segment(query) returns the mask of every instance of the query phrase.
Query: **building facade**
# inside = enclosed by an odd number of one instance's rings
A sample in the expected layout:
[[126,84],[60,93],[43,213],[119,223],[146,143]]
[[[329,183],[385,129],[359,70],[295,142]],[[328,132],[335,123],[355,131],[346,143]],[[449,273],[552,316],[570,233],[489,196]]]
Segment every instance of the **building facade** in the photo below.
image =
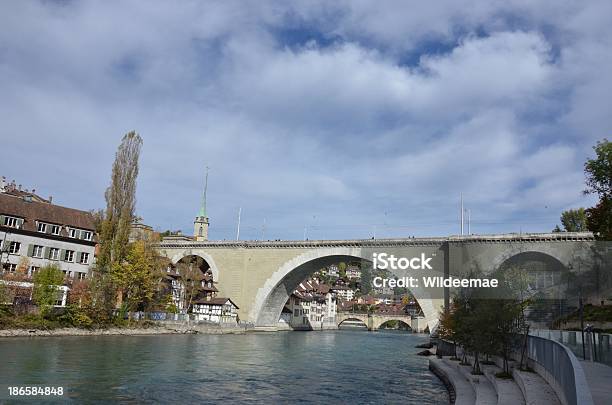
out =
[[230,298],[204,298],[196,301],[193,305],[192,313],[193,313],[196,321],[206,321],[214,323],[236,325],[238,322],[238,307]]
[[33,194],[17,190],[12,191],[4,186],[4,192],[0,192],[0,260],[3,272],[13,273],[20,270],[30,276],[40,268],[47,265],[57,265],[67,277],[75,279],[84,279],[94,261],[96,249],[95,234],[95,225],[93,216],[88,212],[56,205]]
[[359,267],[354,265],[348,265],[346,269],[346,275],[347,279],[352,279],[357,280],[361,279],[361,271]]
[[319,283],[318,279],[310,279],[301,283],[291,296],[282,311],[279,323],[283,325],[287,324],[291,329],[324,329],[336,327],[336,319],[337,307],[336,298],[328,285]]

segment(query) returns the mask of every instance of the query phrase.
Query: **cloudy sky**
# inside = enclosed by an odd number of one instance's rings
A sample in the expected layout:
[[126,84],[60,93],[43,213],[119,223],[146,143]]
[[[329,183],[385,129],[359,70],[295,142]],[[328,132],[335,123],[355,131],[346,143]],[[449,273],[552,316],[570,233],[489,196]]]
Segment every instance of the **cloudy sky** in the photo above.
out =
[[593,198],[581,195],[584,186],[583,165],[597,140],[611,136],[612,124],[609,98],[612,93],[612,3],[608,1],[492,1],[451,0],[431,3],[402,1],[308,1],[284,2],[240,1],[83,1],[4,2],[0,8],[0,173],[64,205],[84,209],[102,208],[114,154],[123,134],[134,129],[144,138],[138,191],[137,213],[155,228],[192,231],[192,220],[198,210],[205,166],[210,166],[208,205],[212,239],[234,238],[238,208],[242,207],[242,238],[260,239],[265,219],[265,238],[302,239],[305,227],[309,239],[447,235],[459,233],[459,194],[463,192],[466,207],[471,209],[473,233],[550,231],[565,208],[593,205]]

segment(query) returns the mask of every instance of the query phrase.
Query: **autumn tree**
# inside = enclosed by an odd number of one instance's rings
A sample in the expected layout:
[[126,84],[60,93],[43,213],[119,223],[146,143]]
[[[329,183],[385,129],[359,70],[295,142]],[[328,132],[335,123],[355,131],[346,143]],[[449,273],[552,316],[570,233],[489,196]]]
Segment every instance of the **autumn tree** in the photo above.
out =
[[33,299],[39,307],[42,316],[46,316],[49,312],[57,300],[61,292],[59,288],[62,285],[64,278],[62,271],[55,265],[49,265],[41,268],[34,274],[33,281]]
[[124,293],[126,310],[130,311],[141,310],[145,310],[151,302],[154,295],[156,284],[156,275],[159,271],[159,261],[153,248],[144,241],[136,241],[130,245],[125,261],[119,265],[121,270],[117,272],[117,278]]
[[[132,131],[124,136],[116,154],[112,170],[111,183],[105,194],[107,207],[100,225],[100,253],[97,259],[97,270],[102,273],[100,282],[104,288],[115,286],[118,290],[117,296],[118,302],[122,301],[125,286],[123,282],[126,277],[123,273],[126,268],[123,264],[129,255],[129,234],[131,225],[135,216],[135,202],[136,184],[139,168],[138,162],[142,145],[142,139],[136,132]],[[110,280],[105,279],[110,275]]]
[[596,154],[596,158],[587,160],[585,164],[586,185],[585,194],[596,194],[599,198],[599,203],[594,207],[586,210],[586,220],[588,229],[594,233],[597,238],[604,240],[612,240],[612,143],[605,139],[602,141],[598,142],[594,148]]
[[30,267],[30,259],[26,256],[22,256],[19,260],[19,261],[16,267],[16,273],[22,277],[24,279],[28,278],[28,274]]
[[443,339],[450,341],[453,345],[454,352],[452,358],[453,360],[457,359],[456,344],[457,346],[457,323],[456,325],[457,317],[455,316],[456,304],[454,301],[450,308],[445,308],[440,314],[440,318],[438,328],[438,335]]

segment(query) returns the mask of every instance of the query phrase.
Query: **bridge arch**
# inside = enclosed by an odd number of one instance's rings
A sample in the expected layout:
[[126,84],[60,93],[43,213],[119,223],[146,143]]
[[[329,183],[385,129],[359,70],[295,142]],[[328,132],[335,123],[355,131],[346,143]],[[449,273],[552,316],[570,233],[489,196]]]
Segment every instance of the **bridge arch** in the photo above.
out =
[[412,326],[410,322],[409,324],[406,319],[399,319],[399,317],[396,319],[382,319],[377,322],[374,322],[374,325],[373,325],[375,329],[379,329],[384,325],[390,322],[395,321],[396,321],[408,327],[408,329],[412,330]]
[[516,267],[526,270],[532,278],[530,282],[530,288],[535,289],[546,289],[552,287],[559,286],[562,282],[563,277],[567,274],[568,270],[567,266],[556,257],[547,253],[531,250],[529,251],[521,252],[508,257],[500,265],[498,270],[502,271]]
[[217,266],[212,256],[206,253],[199,250],[186,249],[186,250],[176,253],[172,255],[171,260],[172,264],[176,266],[180,261],[186,258],[191,257],[198,257],[202,259],[206,263],[208,267],[211,271],[213,276],[213,280],[218,281],[219,279],[219,271]]
[[338,323],[337,321],[337,326],[340,327],[344,322],[349,321],[357,321],[362,323],[364,327],[368,328],[368,324],[367,317],[365,320],[360,317],[356,316],[354,317],[348,317],[342,318]]
[[[300,282],[321,268],[340,261],[360,260],[370,262],[371,256],[365,255],[361,248],[345,247],[331,247],[310,250],[282,264],[266,281],[262,287],[258,289],[253,306],[248,317],[256,320],[255,325],[263,328],[276,326],[284,305]],[[437,324],[442,305],[442,300],[428,299],[425,291],[420,289],[412,289],[414,294],[427,320],[430,330]]]
[[559,249],[554,249],[547,246],[539,246],[537,249],[531,248],[526,249],[522,246],[513,246],[512,248],[504,250],[494,258],[491,268],[494,270],[501,270],[505,267],[516,264],[519,265],[527,261],[534,260],[543,261],[561,269],[567,269],[564,263],[568,262],[567,252],[559,251]]

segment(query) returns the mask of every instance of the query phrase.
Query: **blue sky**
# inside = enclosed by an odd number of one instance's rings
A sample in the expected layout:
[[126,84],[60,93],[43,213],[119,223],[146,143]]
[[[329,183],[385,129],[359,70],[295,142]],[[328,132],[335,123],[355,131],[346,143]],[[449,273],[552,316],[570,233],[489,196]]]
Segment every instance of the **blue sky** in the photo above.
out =
[[210,166],[208,205],[211,239],[234,238],[238,208],[242,207],[242,237],[260,239],[265,218],[267,239],[302,239],[306,226],[309,239],[447,235],[459,233],[459,194],[463,192],[466,207],[471,209],[473,233],[548,231],[555,226],[563,209],[593,205],[593,199],[580,194],[584,187],[583,163],[592,153],[591,146],[611,133],[609,96],[612,92],[612,3],[605,1],[558,1],[552,9],[549,2],[526,1],[482,2],[461,0],[437,2],[351,1],[240,2],[236,1],[6,2],[0,14],[0,135],[2,155],[0,174],[53,197],[57,203],[84,209],[102,208],[115,150],[123,134],[134,128],[144,139],[138,188],[137,213],[155,228],[190,231],[200,200],[205,165]]

